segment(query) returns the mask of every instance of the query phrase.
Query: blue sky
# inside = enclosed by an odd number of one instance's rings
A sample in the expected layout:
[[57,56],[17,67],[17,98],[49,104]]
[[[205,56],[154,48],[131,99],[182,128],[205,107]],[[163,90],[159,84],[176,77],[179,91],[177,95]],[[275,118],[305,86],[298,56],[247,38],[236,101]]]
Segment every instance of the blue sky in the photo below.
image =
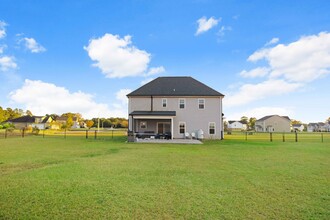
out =
[[35,115],[42,115],[48,113],[80,112],[85,118],[127,116],[127,103],[126,94],[152,79],[161,76],[191,76],[226,95],[224,101],[224,112],[227,120],[238,119],[244,115],[258,118],[271,114],[287,115],[292,118],[308,123],[326,120],[330,115],[329,89],[330,81],[330,2],[326,0],[322,1],[218,1],[207,0],[185,1],[100,1],[87,0],[75,1],[62,1],[0,0],[0,106],[5,107],[28,109]]

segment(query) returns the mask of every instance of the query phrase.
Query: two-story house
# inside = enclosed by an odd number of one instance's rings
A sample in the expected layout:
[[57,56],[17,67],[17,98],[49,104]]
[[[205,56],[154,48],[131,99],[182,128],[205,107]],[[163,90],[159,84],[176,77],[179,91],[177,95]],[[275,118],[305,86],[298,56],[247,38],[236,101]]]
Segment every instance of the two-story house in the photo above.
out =
[[289,117],[288,116],[270,115],[268,116],[266,116],[257,120],[255,124],[255,128],[256,132],[289,132],[291,131],[290,126],[291,121]]
[[53,120],[54,119],[50,116],[34,116],[27,115],[17,118],[8,120],[6,121],[13,124],[15,128],[20,129],[31,128],[35,128],[35,127],[42,130],[47,128],[51,126],[50,124]]
[[246,122],[242,121],[228,121],[228,129],[232,130],[236,130],[240,131],[243,130],[247,130],[247,126],[248,127]]
[[202,133],[204,138],[223,139],[223,125],[222,100],[224,95],[191,77],[159,77],[128,94],[129,131],[135,134],[149,134],[150,136],[161,137],[164,135],[171,138],[183,138],[187,136],[196,135]]

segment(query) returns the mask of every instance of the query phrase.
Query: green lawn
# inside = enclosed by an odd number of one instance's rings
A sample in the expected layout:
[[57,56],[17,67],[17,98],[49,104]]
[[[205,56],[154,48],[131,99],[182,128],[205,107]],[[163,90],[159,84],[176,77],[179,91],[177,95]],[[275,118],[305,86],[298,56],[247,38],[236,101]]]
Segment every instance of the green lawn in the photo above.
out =
[[87,140],[82,137],[70,137],[66,138],[54,137],[31,136],[23,138],[14,138],[0,139],[0,219],[172,219],[330,219],[330,142],[306,143],[232,140],[216,141],[207,141],[202,145],[146,144],[125,143],[125,138],[116,136],[112,139]]

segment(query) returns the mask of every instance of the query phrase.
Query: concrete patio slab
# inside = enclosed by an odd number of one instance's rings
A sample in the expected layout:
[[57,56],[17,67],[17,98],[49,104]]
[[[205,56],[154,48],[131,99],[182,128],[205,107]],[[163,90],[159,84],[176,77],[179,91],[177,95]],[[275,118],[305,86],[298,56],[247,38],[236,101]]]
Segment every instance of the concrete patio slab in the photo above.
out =
[[168,140],[164,139],[155,139],[147,138],[145,139],[136,139],[135,142],[138,143],[156,143],[173,144],[203,144],[200,140],[192,139],[172,139]]

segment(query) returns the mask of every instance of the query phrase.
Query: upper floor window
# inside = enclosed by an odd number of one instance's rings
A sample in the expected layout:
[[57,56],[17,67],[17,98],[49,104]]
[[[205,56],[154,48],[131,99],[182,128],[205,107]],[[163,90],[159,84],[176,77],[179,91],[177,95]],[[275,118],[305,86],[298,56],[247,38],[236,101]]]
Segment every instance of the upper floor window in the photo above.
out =
[[205,107],[205,99],[198,99],[198,108],[200,109],[204,109]]
[[168,99],[164,98],[162,100],[162,107],[165,108],[167,107],[167,100]]
[[179,107],[180,109],[184,109],[185,107],[185,99],[179,99]]
[[215,122],[209,122],[209,134],[215,134]]

